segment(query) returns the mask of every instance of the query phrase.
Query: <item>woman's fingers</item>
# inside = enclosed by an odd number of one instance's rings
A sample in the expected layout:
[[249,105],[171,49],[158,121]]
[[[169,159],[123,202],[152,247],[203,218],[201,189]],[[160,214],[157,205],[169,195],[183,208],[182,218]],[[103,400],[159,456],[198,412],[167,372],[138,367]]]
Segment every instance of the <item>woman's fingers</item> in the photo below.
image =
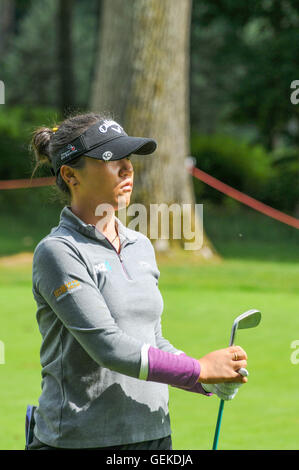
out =
[[239,346],[232,346],[228,348],[232,355],[233,359],[234,360],[236,361],[245,359],[246,361],[247,359],[247,355],[245,351]]
[[199,381],[205,383],[237,382],[246,383],[248,379],[237,372],[240,368],[246,368],[247,364],[247,353],[239,346],[233,346],[219,350],[214,351],[206,355],[199,360],[201,371]]
[[247,366],[247,355],[245,351],[239,346],[232,346],[230,348],[232,355],[232,366],[236,374],[234,381],[238,382],[243,383],[247,382],[249,380],[247,378],[240,375],[237,371],[241,368],[246,368]]
[[243,376],[236,371],[235,376],[235,377],[230,380],[226,380],[225,382],[229,382],[242,383],[246,383],[248,380],[248,378],[244,376]]
[[239,370],[241,368],[246,368],[247,366],[247,362],[246,360],[242,360],[240,361],[233,361],[233,365],[232,366],[235,371]]

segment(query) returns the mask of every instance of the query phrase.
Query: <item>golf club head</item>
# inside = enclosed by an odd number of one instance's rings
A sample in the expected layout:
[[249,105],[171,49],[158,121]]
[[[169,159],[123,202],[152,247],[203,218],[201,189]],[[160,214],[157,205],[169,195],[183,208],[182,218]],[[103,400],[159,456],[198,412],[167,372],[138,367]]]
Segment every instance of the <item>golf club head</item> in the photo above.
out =
[[255,327],[260,323],[261,319],[261,312],[255,309],[251,309],[238,316],[234,321],[231,333],[230,344],[228,345],[232,346],[234,342],[235,334],[238,328],[239,329],[246,329]]

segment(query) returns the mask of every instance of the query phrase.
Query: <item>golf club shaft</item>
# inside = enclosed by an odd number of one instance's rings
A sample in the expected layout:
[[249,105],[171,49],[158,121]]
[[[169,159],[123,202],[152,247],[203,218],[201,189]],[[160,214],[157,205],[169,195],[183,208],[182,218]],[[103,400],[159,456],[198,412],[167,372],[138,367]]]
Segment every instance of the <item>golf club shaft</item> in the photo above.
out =
[[[256,327],[260,323],[261,315],[260,310],[252,309],[245,312],[241,315],[236,318],[234,322],[232,327],[229,345],[231,347],[234,343],[235,337],[238,327],[243,329]],[[222,419],[224,404],[224,400],[221,400],[220,403],[217,420],[213,444],[213,450],[217,449],[220,430],[221,423]],[[247,377],[249,372],[244,368],[240,368],[237,372],[241,375]]]
[[[224,404],[224,400],[221,399],[220,403],[219,408],[216,426],[214,437],[213,446],[213,450],[217,450],[218,443],[220,431],[221,424],[223,412]],[[232,346],[234,342],[236,330],[237,329],[235,325],[234,325],[232,329],[231,334],[229,345],[230,346]]]
[[216,427],[213,444],[213,449],[211,450],[217,450],[218,443],[220,430],[223,412],[224,404],[224,400],[221,399],[219,408],[217,420]]

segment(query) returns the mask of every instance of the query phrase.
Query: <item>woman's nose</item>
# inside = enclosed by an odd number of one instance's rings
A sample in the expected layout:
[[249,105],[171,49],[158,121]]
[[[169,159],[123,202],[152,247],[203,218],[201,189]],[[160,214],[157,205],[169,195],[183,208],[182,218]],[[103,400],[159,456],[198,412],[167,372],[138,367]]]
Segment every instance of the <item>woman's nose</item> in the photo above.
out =
[[125,173],[125,174],[127,173],[129,174],[133,172],[133,166],[131,162],[131,161],[126,158],[122,158],[124,159],[121,159],[121,168],[120,170],[122,174]]

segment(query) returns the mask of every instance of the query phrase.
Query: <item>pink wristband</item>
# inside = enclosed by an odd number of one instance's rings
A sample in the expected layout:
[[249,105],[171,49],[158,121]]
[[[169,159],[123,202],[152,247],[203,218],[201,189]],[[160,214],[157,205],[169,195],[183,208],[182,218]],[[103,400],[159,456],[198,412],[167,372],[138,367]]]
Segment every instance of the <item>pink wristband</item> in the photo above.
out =
[[[186,388],[182,386],[177,386],[177,388],[181,388],[182,389],[190,392],[202,394],[206,396],[212,396],[213,394],[214,393],[206,392],[199,381],[191,388]],[[181,354],[186,355],[183,351]]]
[[148,374],[147,381],[151,381],[163,383],[179,387],[183,387],[187,389],[194,387],[197,382],[200,375],[200,365],[197,360],[184,354],[176,355],[151,346],[148,351]]

